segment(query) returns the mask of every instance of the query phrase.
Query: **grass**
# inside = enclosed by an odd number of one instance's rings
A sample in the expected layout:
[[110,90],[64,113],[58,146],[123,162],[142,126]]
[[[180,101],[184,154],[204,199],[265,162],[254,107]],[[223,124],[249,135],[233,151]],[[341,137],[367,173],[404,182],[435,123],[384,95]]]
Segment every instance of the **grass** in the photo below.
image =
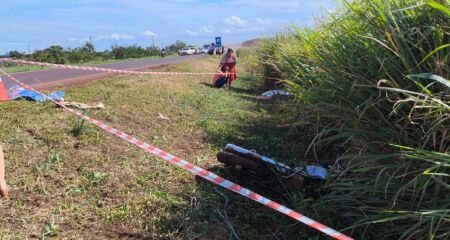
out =
[[[273,211],[218,187],[197,179],[193,176],[137,149],[57,108],[53,104],[22,101],[11,101],[0,103],[0,138],[5,152],[8,183],[11,188],[11,200],[0,200],[0,239],[48,238],[65,239],[94,239],[119,238],[144,239],[232,239],[237,236],[241,239],[298,239],[308,235],[321,235]],[[81,87],[64,89],[68,100],[90,103],[103,102],[107,110],[87,110],[88,115],[107,122],[146,141],[180,156],[288,205],[293,195],[283,191],[281,195],[257,184],[249,183],[248,178],[223,167],[215,159],[215,154],[229,141],[290,163],[298,163],[306,147],[291,143],[300,137],[291,131],[305,126],[287,124],[295,117],[286,110],[296,103],[286,100],[260,101],[252,87],[252,79],[244,72],[240,72],[240,76],[231,91],[209,88],[210,77],[181,76],[177,77],[118,75]],[[163,71],[208,71],[216,67],[218,59],[211,56],[189,62],[173,64],[162,68]],[[316,218],[315,203],[311,202],[292,206]],[[160,113],[170,120],[158,119]],[[333,218],[324,222],[333,226]]]
[[[11,73],[27,72],[32,71],[47,70],[51,69],[49,67],[28,65],[16,64],[10,65],[9,63],[4,69],[6,72]],[[119,62],[133,61],[137,60],[154,59],[160,58],[160,56],[153,56],[151,57],[138,58],[124,59],[110,59],[106,60],[98,59],[88,62],[80,64],[70,64],[72,65],[81,66],[90,65],[107,64]],[[173,57],[176,55],[169,55],[165,57],[171,58],[169,57]]]
[[[277,79],[287,86],[302,108],[291,108],[291,112],[302,112],[317,130],[315,139],[311,145],[312,149],[323,147],[342,146],[344,151],[335,159],[333,178],[322,189],[320,199],[324,216],[335,216],[357,236],[363,239],[448,239],[450,235],[449,175],[450,143],[448,136],[449,129],[450,55],[449,1],[371,0],[341,0],[336,11],[314,29],[304,29],[293,26],[287,31],[271,39],[265,40],[266,44],[259,50],[261,71],[268,80]],[[300,124],[306,119],[299,119]]]
[[42,66],[23,65],[22,65],[10,65],[6,67],[4,67],[5,72],[9,73],[13,73],[26,72],[33,71],[46,70],[50,69],[50,68]]

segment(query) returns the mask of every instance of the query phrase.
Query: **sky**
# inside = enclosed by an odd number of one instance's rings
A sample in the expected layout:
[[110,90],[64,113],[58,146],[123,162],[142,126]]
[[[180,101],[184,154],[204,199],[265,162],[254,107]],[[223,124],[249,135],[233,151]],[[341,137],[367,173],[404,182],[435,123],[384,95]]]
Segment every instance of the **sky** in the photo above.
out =
[[26,52],[45,48],[55,44],[71,48],[83,45],[90,38],[97,50],[109,49],[112,44],[128,45],[137,44],[144,46],[150,46],[154,43],[158,47],[169,45],[177,40],[198,46],[213,42],[216,36],[221,36],[223,45],[240,43],[246,40],[270,36],[283,31],[292,24],[314,27],[318,20],[328,11],[333,11],[335,7],[334,0],[183,0],[14,0],[0,0],[0,55],[15,50]]

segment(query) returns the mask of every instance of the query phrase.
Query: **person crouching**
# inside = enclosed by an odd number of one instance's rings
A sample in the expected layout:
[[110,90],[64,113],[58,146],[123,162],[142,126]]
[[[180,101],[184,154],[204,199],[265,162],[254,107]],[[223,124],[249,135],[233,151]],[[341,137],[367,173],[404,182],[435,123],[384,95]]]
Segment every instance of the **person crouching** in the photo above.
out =
[[227,81],[226,86],[228,89],[231,88],[231,85],[233,81],[237,78],[236,63],[237,65],[237,58],[234,52],[230,47],[227,51],[227,53],[223,55],[219,64],[218,70],[225,74],[226,78],[227,76]]

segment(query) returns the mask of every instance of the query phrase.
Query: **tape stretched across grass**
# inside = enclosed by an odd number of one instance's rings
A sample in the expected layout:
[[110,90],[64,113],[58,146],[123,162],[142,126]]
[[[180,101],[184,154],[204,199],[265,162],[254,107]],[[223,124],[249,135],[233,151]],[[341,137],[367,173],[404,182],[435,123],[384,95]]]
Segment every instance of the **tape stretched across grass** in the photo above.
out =
[[[350,240],[353,239],[333,229],[307,217],[295,211],[241,186],[219,176],[214,173],[192,164],[183,159],[142,141],[111,126],[88,116],[78,111],[69,108],[52,99],[48,99],[65,110],[95,125],[109,133],[114,135],[129,143],[130,143],[170,163],[186,170],[211,182],[259,203],[263,204],[308,226],[336,239],[343,240]],[[0,73],[4,74],[25,88],[29,89],[47,97],[46,95],[34,89],[30,86],[23,83],[11,75],[0,69]]]

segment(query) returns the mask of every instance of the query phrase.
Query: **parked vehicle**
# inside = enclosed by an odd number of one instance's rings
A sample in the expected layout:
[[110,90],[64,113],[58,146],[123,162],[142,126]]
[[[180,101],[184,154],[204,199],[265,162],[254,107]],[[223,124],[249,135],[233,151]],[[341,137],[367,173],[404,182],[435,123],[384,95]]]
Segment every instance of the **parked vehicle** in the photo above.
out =
[[210,46],[207,52],[209,53],[207,54],[213,55],[218,54],[222,54],[222,48],[220,47]]
[[201,54],[209,52],[206,50],[208,49],[206,49],[202,47],[201,47],[197,49],[197,53],[195,54]]
[[179,54],[183,56],[184,55],[192,55],[196,53],[196,49],[193,47],[187,47],[189,48],[184,48],[181,50],[180,50]]
[[216,54],[223,54],[222,47],[216,47]]

